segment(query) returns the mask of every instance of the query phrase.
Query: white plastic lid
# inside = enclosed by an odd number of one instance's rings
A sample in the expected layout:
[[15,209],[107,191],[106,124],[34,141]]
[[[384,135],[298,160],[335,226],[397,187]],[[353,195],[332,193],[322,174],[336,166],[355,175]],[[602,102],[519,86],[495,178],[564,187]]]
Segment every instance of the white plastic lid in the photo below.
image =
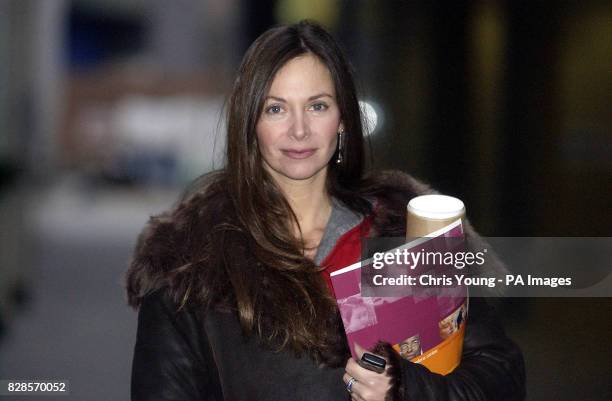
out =
[[443,195],[424,195],[413,198],[408,204],[407,208],[414,214],[421,217],[435,219],[444,219],[453,217],[464,213],[465,211],[464,203],[459,199],[454,197]]

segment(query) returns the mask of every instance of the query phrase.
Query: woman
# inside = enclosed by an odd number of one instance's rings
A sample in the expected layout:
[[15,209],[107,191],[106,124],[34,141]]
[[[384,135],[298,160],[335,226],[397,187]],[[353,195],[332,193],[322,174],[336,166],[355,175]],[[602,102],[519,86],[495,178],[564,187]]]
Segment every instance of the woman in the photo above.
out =
[[335,301],[329,287],[329,272],[360,259],[360,237],[405,235],[405,204],[413,196],[430,190],[402,172],[363,175],[363,133],[359,106],[351,72],[336,43],[324,29],[310,22],[270,29],[255,41],[245,55],[229,100],[227,168],[202,177],[172,211],[151,219],[140,238],[127,278],[129,304],[140,308],[132,378],[132,400],[338,400],[362,400],[521,400],[524,392],[524,370],[521,354],[483,304],[472,300],[461,366],[448,376],[441,376],[400,358],[386,343],[379,343],[373,352],[387,359],[387,368],[380,374],[363,367],[351,358]]

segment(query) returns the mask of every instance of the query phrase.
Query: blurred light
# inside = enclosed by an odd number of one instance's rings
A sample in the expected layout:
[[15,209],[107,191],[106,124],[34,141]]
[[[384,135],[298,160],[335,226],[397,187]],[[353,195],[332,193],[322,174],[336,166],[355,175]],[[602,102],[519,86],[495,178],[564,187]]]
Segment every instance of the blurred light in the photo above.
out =
[[221,118],[222,99],[215,97],[181,96],[153,97],[143,96],[127,96],[115,105],[111,118],[116,147],[116,160],[120,170],[125,171],[127,166],[128,173],[136,175],[136,179],[158,168],[160,181],[177,182],[188,181],[200,174],[221,166],[225,142],[224,128]]
[[380,106],[376,102],[372,101],[367,101],[363,100],[359,101],[364,129],[365,135],[369,136],[373,136],[377,132],[377,128],[382,125],[383,117]]
[[295,23],[303,19],[311,19],[329,28],[336,27],[340,19],[340,9],[341,3],[337,0],[281,0],[276,3],[275,15],[278,21],[282,23]]

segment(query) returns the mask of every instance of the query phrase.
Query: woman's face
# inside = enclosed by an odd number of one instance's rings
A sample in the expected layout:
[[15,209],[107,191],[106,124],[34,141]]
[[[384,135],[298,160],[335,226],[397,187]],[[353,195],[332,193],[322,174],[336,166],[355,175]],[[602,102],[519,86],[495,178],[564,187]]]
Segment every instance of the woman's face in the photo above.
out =
[[259,149],[266,169],[276,181],[284,182],[291,181],[301,181],[326,176],[328,163],[335,153],[337,142],[337,134],[341,127],[340,112],[337,103],[333,80],[327,67],[314,55],[308,53],[288,61],[277,73],[272,82],[269,92],[265,98],[263,110],[256,127]]
[[400,347],[401,351],[400,350],[401,355],[405,358],[411,359],[420,354],[420,337],[418,334],[409,338],[401,343]]

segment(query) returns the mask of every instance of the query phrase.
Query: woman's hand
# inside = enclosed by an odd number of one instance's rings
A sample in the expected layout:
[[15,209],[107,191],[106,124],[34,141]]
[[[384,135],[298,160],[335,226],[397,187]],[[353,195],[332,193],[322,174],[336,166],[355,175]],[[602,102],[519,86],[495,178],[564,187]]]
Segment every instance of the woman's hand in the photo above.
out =
[[[388,364],[383,373],[377,373],[361,367],[352,357],[347,362],[343,379],[344,383],[348,385],[349,381],[354,378],[351,388],[351,399],[355,401],[384,401],[387,393],[391,386],[391,379],[387,372]],[[355,343],[355,352],[360,360],[365,351],[362,347]]]

